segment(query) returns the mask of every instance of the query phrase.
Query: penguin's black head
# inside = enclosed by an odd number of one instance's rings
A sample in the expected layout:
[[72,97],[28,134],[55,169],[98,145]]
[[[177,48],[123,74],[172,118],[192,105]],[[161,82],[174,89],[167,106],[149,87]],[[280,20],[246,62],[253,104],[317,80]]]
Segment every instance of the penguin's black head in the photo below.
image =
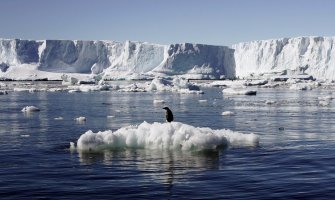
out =
[[169,108],[167,107],[165,107],[161,109],[169,110]]

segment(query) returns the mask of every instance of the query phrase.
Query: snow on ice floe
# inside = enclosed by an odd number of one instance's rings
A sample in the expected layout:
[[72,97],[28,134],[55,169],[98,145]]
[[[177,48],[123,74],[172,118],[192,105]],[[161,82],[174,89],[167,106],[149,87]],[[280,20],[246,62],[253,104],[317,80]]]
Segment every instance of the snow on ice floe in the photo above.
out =
[[212,149],[213,150],[219,148],[230,146],[237,147],[253,147],[259,145],[259,136],[253,133],[247,134],[236,132],[226,129],[212,130],[214,129],[197,127],[178,122],[166,123],[159,123],[157,122],[151,123],[144,122],[137,126],[129,126],[121,128],[115,131],[108,130],[95,133],[90,130],[80,136],[77,142],[77,149],[81,151],[96,151],[108,149],[129,148],[163,149],[190,150],[199,151]]
[[36,112],[40,111],[40,109],[34,106],[28,106],[24,107],[21,111],[24,112]]

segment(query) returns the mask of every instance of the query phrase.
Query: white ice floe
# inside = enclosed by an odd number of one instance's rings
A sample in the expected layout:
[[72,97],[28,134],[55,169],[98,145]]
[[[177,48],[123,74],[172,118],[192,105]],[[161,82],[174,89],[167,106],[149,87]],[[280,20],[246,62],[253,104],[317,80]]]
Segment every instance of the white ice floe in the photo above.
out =
[[272,100],[267,100],[266,99],[265,104],[270,105],[275,104],[277,102]]
[[318,102],[319,100],[318,104],[321,106],[329,106],[331,102],[334,98],[331,96],[326,96],[322,97],[318,97]]
[[63,117],[57,117],[55,118],[53,119],[55,120],[63,120]]
[[160,78],[156,78],[152,80],[150,84],[146,86],[145,90],[148,91],[168,91],[180,93],[185,94],[203,94],[203,90],[202,92],[199,87],[194,84],[188,82],[186,79],[176,77],[171,81],[166,79]]
[[86,117],[81,116],[76,118],[75,117],[75,121],[80,122],[85,122],[86,121]]
[[69,92],[71,91],[82,92],[100,91],[106,91],[113,86],[105,85],[80,85],[78,86],[68,86]]
[[78,89],[77,89],[72,89],[67,91],[70,93],[77,93],[82,91]]
[[257,146],[259,142],[259,136],[253,133],[245,134],[225,129],[214,130],[209,128],[196,127],[178,122],[166,123],[159,123],[157,122],[151,123],[144,122],[137,126],[129,126],[121,128],[115,131],[108,130],[95,133],[90,130],[80,136],[77,142],[77,149],[83,151],[97,151],[106,149],[127,148],[167,149],[190,150],[199,151],[209,149],[215,149],[229,146],[242,147]]
[[224,116],[233,116],[236,114],[234,112],[230,111],[224,111],[224,113],[223,111],[221,115]]
[[153,102],[155,104],[164,104],[165,102],[165,100],[158,99],[154,99]]
[[231,95],[256,95],[257,91],[253,90],[238,89],[228,88],[226,90],[225,88],[222,92],[224,93],[222,94]]
[[249,86],[255,86],[260,85],[258,86],[263,85],[264,85],[268,83],[268,80],[264,79],[262,80],[247,80],[244,85]]
[[310,90],[312,89],[311,85],[303,83],[299,83],[295,84],[292,84],[289,89],[294,90]]
[[28,106],[24,107],[21,111],[24,112],[36,112],[40,111],[40,109],[34,106]]
[[9,93],[6,91],[0,91],[0,95],[7,95]]
[[319,105],[322,106],[329,106],[330,105],[330,101],[319,101]]

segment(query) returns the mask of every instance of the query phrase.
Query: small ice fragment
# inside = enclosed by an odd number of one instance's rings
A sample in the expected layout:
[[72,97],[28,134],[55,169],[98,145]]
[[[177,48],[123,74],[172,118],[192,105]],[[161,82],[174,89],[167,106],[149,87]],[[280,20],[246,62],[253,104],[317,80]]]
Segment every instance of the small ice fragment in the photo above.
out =
[[223,111],[221,115],[224,116],[231,116],[235,115],[235,113],[231,111],[224,111],[224,113]]
[[23,135],[20,136],[22,137],[29,137],[31,136],[27,134],[23,134]]
[[208,101],[206,100],[199,100],[199,103],[206,103]]
[[24,107],[21,111],[24,112],[36,112],[40,111],[40,109],[34,106],[28,106]]
[[266,103],[265,104],[271,105],[276,103],[276,101],[268,100],[264,102]]
[[330,102],[331,101],[319,101],[319,105],[322,106],[329,106]]
[[114,118],[116,116],[107,116],[107,118]]
[[75,144],[74,142],[70,142],[70,150],[75,150],[76,149]]
[[55,120],[63,120],[63,117],[57,117],[55,118],[53,119]]
[[166,102],[164,100],[156,99],[152,101],[154,102],[152,103],[157,104],[164,104]]
[[7,95],[9,93],[6,91],[0,91],[0,95]]
[[74,119],[78,122],[85,122],[86,121],[86,117],[81,116]]

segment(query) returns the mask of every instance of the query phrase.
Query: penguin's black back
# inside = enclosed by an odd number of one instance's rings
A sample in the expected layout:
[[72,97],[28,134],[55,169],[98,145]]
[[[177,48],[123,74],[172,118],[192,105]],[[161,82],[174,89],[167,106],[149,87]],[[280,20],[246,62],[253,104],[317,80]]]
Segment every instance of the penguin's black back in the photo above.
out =
[[167,107],[162,108],[166,110],[166,121],[168,122],[172,122],[174,118],[173,115],[172,111]]

